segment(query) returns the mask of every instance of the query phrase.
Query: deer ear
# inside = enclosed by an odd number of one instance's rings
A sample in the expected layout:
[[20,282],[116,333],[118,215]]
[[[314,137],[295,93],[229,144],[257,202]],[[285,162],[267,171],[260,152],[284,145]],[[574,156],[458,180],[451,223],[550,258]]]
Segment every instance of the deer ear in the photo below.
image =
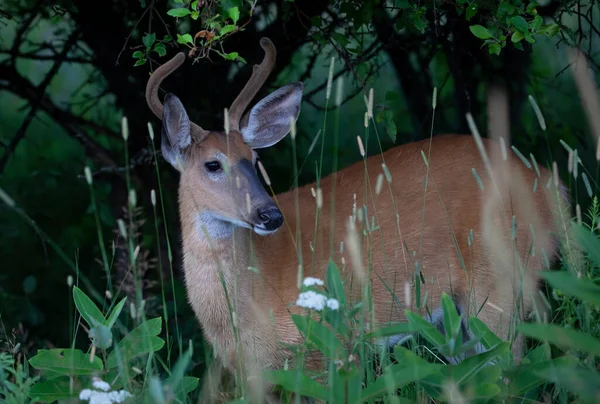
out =
[[253,107],[247,115],[242,118],[241,132],[245,143],[253,149],[270,147],[280,141],[290,132],[290,124],[292,117],[295,121],[299,116],[301,104],[303,87],[303,83],[297,82],[285,86],[280,88],[264,98]]
[[183,150],[191,144],[190,125],[190,121],[186,111],[182,103],[175,95],[169,93],[164,97],[163,116],[163,121],[161,141],[161,150],[164,158],[177,170],[181,171],[183,160]]

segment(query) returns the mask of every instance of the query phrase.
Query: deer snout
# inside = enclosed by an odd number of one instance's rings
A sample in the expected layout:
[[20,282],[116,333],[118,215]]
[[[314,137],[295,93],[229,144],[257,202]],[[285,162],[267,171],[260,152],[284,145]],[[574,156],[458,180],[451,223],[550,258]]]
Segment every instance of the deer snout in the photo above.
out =
[[258,208],[256,212],[257,218],[257,223],[267,231],[272,231],[276,230],[281,227],[284,221],[282,213],[276,206],[267,206],[262,208]]

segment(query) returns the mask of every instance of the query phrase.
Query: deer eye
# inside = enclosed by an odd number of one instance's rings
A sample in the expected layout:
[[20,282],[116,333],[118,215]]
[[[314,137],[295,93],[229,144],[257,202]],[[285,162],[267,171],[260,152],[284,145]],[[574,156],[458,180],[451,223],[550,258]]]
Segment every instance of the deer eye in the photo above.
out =
[[217,161],[206,162],[205,165],[206,169],[210,172],[215,172],[220,170],[221,168],[221,164]]

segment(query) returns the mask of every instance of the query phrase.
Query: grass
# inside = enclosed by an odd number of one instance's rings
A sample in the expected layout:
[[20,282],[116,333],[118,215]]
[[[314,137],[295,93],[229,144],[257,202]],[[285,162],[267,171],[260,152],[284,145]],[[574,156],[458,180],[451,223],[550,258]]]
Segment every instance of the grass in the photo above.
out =
[[[547,318],[536,311],[534,321],[518,324],[516,331],[528,337],[526,356],[518,365],[512,356],[509,341],[503,341],[475,315],[466,322],[475,339],[463,340],[460,317],[449,294],[441,297],[443,333],[424,319],[425,307],[405,311],[406,321],[372,329],[366,324],[373,324],[372,296],[368,286],[357,302],[347,295],[343,280],[348,268],[353,267],[351,282],[370,277],[373,264],[368,260],[364,267],[359,246],[365,236],[371,250],[381,217],[387,212],[367,212],[368,198],[391,190],[392,175],[384,165],[375,185],[367,181],[365,199],[355,203],[346,243],[339,246],[351,262],[330,260],[323,284],[303,284],[299,292],[338,302],[339,306],[292,315],[293,322],[305,339],[302,345],[288,348],[297,354],[279,369],[262,372],[258,377],[277,385],[283,401],[297,402],[299,394],[319,400],[338,403],[467,402],[593,402],[600,398],[600,338],[600,289],[598,285],[600,262],[598,175],[579,164],[575,148],[570,148],[569,182],[581,180],[592,202],[587,212],[582,212],[575,194],[575,216],[566,211],[561,219],[562,258],[555,270],[543,274],[542,303],[550,314]],[[0,189],[0,199],[39,233],[73,271],[72,297],[74,321],[72,346],[39,351],[29,359],[19,354],[19,345],[13,344],[0,354],[0,397],[6,402],[78,402],[79,392],[88,389],[100,394],[97,377],[109,383],[112,392],[125,391],[133,395],[132,402],[178,403],[198,401],[249,402],[252,392],[245,382],[247,375],[242,367],[233,376],[222,378],[220,362],[210,355],[210,348],[204,348],[208,370],[202,379],[189,375],[199,354],[190,341],[184,341],[175,303],[174,318],[170,318],[168,296],[175,296],[173,253],[165,216],[160,173],[157,166],[158,192],[152,191],[151,199],[155,237],[159,242],[162,221],[166,237],[169,281],[161,279],[157,307],[149,308],[143,285],[149,268],[137,222],[138,199],[126,173],[129,199],[112,253],[105,248],[106,240],[96,214],[102,266],[108,278],[103,292],[97,290],[80,269],[9,196]],[[428,298],[420,288],[420,267],[415,264],[413,276],[406,284],[407,294],[420,303]],[[318,350],[324,357],[324,372],[314,375],[305,368],[308,350]],[[371,135],[380,139],[372,112],[373,95],[366,100],[365,144]],[[444,359],[462,355],[474,348],[479,342],[486,350],[454,364]],[[315,195],[316,229],[323,198],[319,187],[322,171],[318,170]],[[306,267],[298,275],[299,285],[316,258],[303,257],[298,243],[298,261]],[[391,348],[373,342],[401,335],[404,343]],[[91,338],[88,345],[76,347],[76,336],[83,331]],[[292,134],[294,179],[298,174],[296,142]],[[96,206],[92,176],[85,170],[93,206]],[[403,239],[396,200],[394,201],[398,241]],[[339,108],[334,117],[333,136],[338,139]],[[357,147],[364,160],[367,153],[359,136]],[[321,138],[330,131],[325,114]],[[300,240],[301,229],[284,229]],[[543,131],[543,115],[532,102]],[[123,120],[122,134],[127,143],[127,119]],[[464,180],[481,182],[482,172]],[[421,155],[429,173],[430,155]],[[336,99],[341,99],[343,85],[337,85]],[[331,256],[338,247],[330,240],[329,245]],[[165,274],[160,254],[157,270]],[[530,166],[538,171],[537,162],[532,157]],[[405,251],[404,262],[410,262],[410,251]],[[300,216],[296,193],[295,215]],[[338,142],[331,157],[336,161]],[[154,139],[154,131],[149,124],[149,136]],[[476,141],[479,132],[471,125]],[[119,263],[119,250],[126,259]],[[528,159],[513,149],[525,163]],[[114,280],[120,264],[121,276]],[[427,177],[423,188],[431,186]],[[320,162],[325,158],[321,147]],[[319,234],[312,234],[314,244]],[[553,184],[536,184],[540,188]]]

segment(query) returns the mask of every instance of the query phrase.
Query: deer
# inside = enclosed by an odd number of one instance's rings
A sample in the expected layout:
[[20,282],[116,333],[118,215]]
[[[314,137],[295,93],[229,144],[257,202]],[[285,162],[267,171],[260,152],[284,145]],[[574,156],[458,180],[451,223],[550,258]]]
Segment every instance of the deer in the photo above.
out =
[[[402,145],[368,157],[314,182],[271,196],[258,175],[261,170],[257,150],[273,146],[287,136],[300,115],[304,84],[297,81],[279,88],[248,108],[272,71],[277,52],[270,38],[260,39],[264,60],[254,67],[250,78],[225,113],[224,129],[210,131],[191,121],[181,100],[167,92],[162,103],[158,94],[161,83],[187,59],[181,52],[155,70],[147,82],[146,103],[161,122],[161,152],[164,159],[179,172],[178,199],[184,279],[188,299],[206,339],[231,373],[242,360],[255,369],[281,369],[291,353],[280,344],[300,344],[303,338],[292,321],[291,314],[304,312],[293,303],[298,295],[299,250],[305,259],[303,274],[324,279],[329,259],[342,263],[345,254],[337,248],[347,237],[357,201],[375,212],[375,222],[380,229],[371,235],[373,246],[369,263],[364,253],[347,267],[370,266],[370,271],[362,279],[371,285],[375,325],[405,320],[403,302],[417,303],[404,285],[414,282],[415,267],[418,262],[423,290],[427,289],[428,321],[442,328],[441,292],[451,296],[463,321],[475,313],[491,330],[500,330],[505,339],[513,321],[521,321],[533,310],[539,273],[547,268],[546,260],[554,261],[559,253],[559,219],[561,206],[568,206],[569,198],[565,187],[549,168],[527,167],[515,153],[496,140],[464,134],[444,134]],[[367,192],[383,172],[389,177],[386,192]],[[486,175],[492,159],[505,173],[496,183]],[[523,356],[524,342],[517,336],[511,347],[516,358]],[[517,308],[517,282],[525,289]],[[515,255],[499,254],[500,248],[515,250]],[[524,271],[517,269],[516,260],[528,263]],[[497,237],[489,236],[499,229],[508,229]],[[403,336],[379,342],[393,344]],[[365,252],[365,240],[355,247]],[[345,281],[352,271],[342,270]],[[330,239],[337,247],[332,252]]]

